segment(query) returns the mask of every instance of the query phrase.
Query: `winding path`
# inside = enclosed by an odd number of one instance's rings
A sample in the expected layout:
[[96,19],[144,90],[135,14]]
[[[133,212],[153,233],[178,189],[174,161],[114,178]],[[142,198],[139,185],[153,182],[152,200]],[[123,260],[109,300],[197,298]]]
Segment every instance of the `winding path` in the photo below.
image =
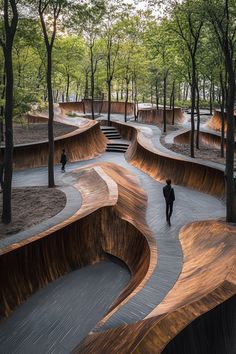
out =
[[[65,276],[52,283],[34,295],[24,304],[8,319],[0,324],[0,351],[8,353],[43,353],[67,353],[85,337],[88,333],[104,315],[110,305],[128,281],[129,275],[127,269],[111,262],[105,262],[81,269]],[[115,327],[125,323],[132,323],[144,318],[159,304],[174,285],[182,269],[182,253],[178,237],[180,230],[182,226],[197,220],[224,217],[224,207],[223,202],[211,196],[184,187],[174,186],[176,197],[171,228],[165,222],[165,206],[162,191],[163,185],[126,162],[123,154],[111,153],[105,153],[101,156],[92,160],[74,163],[67,165],[67,173],[75,169],[96,162],[113,162],[125,168],[137,176],[148,197],[148,203],[146,216],[148,225],[158,244],[158,262],[152,276],[142,289],[112,316],[105,324],[102,329]],[[47,172],[46,167],[15,172],[13,182],[14,186],[47,185]],[[160,131],[151,125],[146,127],[155,147],[160,148],[157,142]],[[63,180],[64,175],[60,171],[60,166],[55,167],[56,182],[61,188],[65,188]],[[153,304],[148,299],[150,290],[152,292]]]

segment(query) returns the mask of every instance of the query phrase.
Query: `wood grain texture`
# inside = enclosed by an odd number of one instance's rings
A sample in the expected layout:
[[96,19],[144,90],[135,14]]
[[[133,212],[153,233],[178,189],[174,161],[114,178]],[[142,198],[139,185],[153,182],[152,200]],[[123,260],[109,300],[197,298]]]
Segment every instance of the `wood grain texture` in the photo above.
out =
[[100,333],[91,333],[74,351],[74,353],[142,353],[161,353],[170,340],[175,337],[178,333],[192,321],[199,316],[220,304],[236,294],[236,231],[234,227],[219,221],[207,221],[192,224],[183,228],[180,235],[184,256],[184,261],[183,270],[178,280],[173,288],[166,297],[146,319],[130,325],[125,325]]
[[[67,102],[59,103],[59,107],[65,112],[78,112],[83,113],[85,107],[85,112],[87,113],[91,113],[91,100],[85,100],[82,102]],[[124,114],[125,112],[125,104],[126,103],[122,102],[113,101],[112,103],[111,101],[111,113],[116,114]],[[96,101],[95,99],[94,104],[94,109],[96,113],[107,113],[108,111],[108,101]],[[127,114],[129,115],[133,115],[134,111],[134,104],[129,102],[128,101],[127,108]]]
[[[220,152],[221,144],[221,137],[220,135],[209,132],[204,131],[200,131],[199,134],[199,139],[200,145],[209,146],[210,148],[219,149]],[[186,131],[188,132],[185,132],[174,137],[174,143],[183,144],[189,144],[190,135],[190,131]],[[226,147],[226,139],[225,137],[224,144],[225,149]],[[235,152],[236,150],[236,142],[235,144]]]
[[[221,131],[222,117],[221,111],[217,110],[215,110],[213,115],[211,119],[209,120],[208,124],[207,124],[209,128],[214,130]],[[227,131],[227,120],[226,113],[224,113],[224,127],[226,133]],[[234,116],[236,122],[236,113]],[[235,125],[235,133],[236,131],[236,123]]]
[[[143,217],[145,213],[146,199],[144,192],[136,185],[136,181],[127,171],[117,168],[106,165],[105,169],[116,179],[117,183],[106,174],[103,169],[95,166],[85,170],[73,172],[71,176],[75,181],[74,185],[81,191],[83,202],[81,209],[72,217],[60,224],[46,231],[0,250],[0,282],[6,286],[0,288],[0,311],[1,317],[6,317],[31,294],[60,276],[72,270],[104,259],[107,253],[111,254],[125,262],[131,271],[132,277],[130,282],[114,305],[115,307],[137,289],[140,283],[145,282],[145,277],[149,277],[156,260],[156,252],[155,243],[146,225]],[[134,221],[134,216],[141,215],[138,222]],[[120,187],[125,180],[126,186]]]
[[140,132],[137,137],[137,140],[132,143],[125,156],[130,163],[139,168],[157,180],[164,182],[167,177],[171,179],[174,184],[191,187],[200,191],[223,198],[224,198],[225,189],[224,174],[223,169],[214,168],[212,164],[196,162],[194,159],[190,160],[183,157],[175,157],[170,154],[164,153],[155,149],[153,149],[150,140],[146,139]]
[[[91,159],[105,151],[107,142],[107,139],[101,131],[99,122],[89,121],[78,129],[72,132],[59,137],[55,138],[54,145],[55,150],[54,157],[54,162],[59,164],[60,160],[61,151],[63,148],[67,151],[68,157],[71,162],[80,160]],[[14,168],[27,168],[43,166],[47,165],[48,161],[48,143],[46,140],[41,142],[17,145],[14,147],[13,160]],[[0,159],[3,159],[4,148],[0,148]],[[36,120],[41,119],[48,119],[41,117],[36,117]]]
[[[123,138],[132,141],[125,155],[127,161],[133,165],[159,181],[164,182],[168,176],[174,184],[181,185],[193,188],[205,193],[208,193],[223,199],[225,195],[225,191],[224,168],[219,169],[215,167],[217,165],[205,162],[202,163],[196,160],[174,155],[165,153],[154,147],[150,139],[145,137],[140,130],[140,129],[133,126],[118,122],[111,122],[111,125],[115,127]],[[100,125],[107,125],[107,121],[102,120]]]
[[[144,108],[138,110],[138,122],[142,123],[151,124],[158,124],[163,123],[163,108],[158,109],[158,110],[154,108]],[[181,108],[174,108],[175,122],[176,123],[181,123],[185,120],[184,115]],[[166,112],[166,119],[168,124],[172,124],[173,114],[173,109],[167,109]]]

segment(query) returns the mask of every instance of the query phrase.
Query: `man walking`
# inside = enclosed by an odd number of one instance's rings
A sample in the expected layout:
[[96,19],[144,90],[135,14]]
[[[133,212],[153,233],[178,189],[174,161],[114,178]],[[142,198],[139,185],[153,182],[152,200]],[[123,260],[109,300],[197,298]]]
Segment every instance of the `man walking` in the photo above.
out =
[[166,186],[163,187],[163,193],[166,203],[166,220],[169,226],[171,226],[171,224],[170,220],[173,210],[173,203],[175,199],[175,195],[174,190],[171,185],[171,181],[172,180],[168,179],[166,181]]
[[65,149],[62,149],[62,152],[60,162],[62,164],[61,168],[62,172],[65,172],[65,167],[67,160],[67,155],[66,157]]

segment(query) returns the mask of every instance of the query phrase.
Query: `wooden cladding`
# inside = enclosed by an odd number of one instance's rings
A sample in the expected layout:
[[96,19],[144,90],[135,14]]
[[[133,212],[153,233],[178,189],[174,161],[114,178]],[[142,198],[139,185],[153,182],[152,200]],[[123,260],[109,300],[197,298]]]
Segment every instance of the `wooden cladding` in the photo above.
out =
[[[66,112],[74,112],[87,113],[91,113],[91,100],[83,100],[85,101],[77,102],[67,102],[59,103],[59,107],[65,111]],[[125,112],[125,104],[124,102],[112,101],[111,104],[111,113],[116,114],[124,114]],[[95,100],[94,103],[94,109],[95,113],[107,113],[108,111],[108,101],[101,101]],[[134,113],[134,104],[129,102],[127,104],[127,114],[129,115],[133,115]]]
[[[215,110],[213,116],[208,123],[208,127],[211,129],[219,131],[221,131],[222,120],[222,116],[221,111]],[[224,129],[226,133],[227,131],[227,117],[225,112],[224,114]],[[236,113],[234,116],[236,122]],[[236,124],[235,125],[235,134],[236,132]]]
[[[159,109],[151,108],[144,108],[138,110],[138,122],[149,124],[156,124],[163,123],[163,108]],[[184,121],[184,115],[181,108],[174,108],[174,119],[175,123],[180,123]],[[172,124],[173,116],[173,109],[166,109],[166,119],[168,124]]]
[[[220,135],[214,134],[209,132],[201,131],[199,133],[199,140],[200,144],[211,147],[211,148],[218,149],[219,149],[220,152],[221,143],[221,139]],[[191,131],[187,131],[187,132],[177,135],[174,139],[174,143],[185,144],[189,144],[190,132]],[[225,137],[224,141],[225,149],[226,147],[226,139]],[[236,142],[235,144],[235,152],[236,150]]]
[[[116,190],[113,194],[113,184],[107,185],[108,181],[101,179],[102,174],[97,175],[89,170],[83,172],[78,181],[80,188],[84,188],[83,203],[81,209],[72,217],[51,229],[15,244],[1,250],[0,263],[0,282],[5,285],[0,288],[0,317],[6,317],[33,293],[59,277],[73,270],[104,259],[107,253],[111,254],[126,263],[132,273],[132,279],[116,302],[115,307],[135,290],[149,272],[151,253],[150,249],[153,241],[148,229],[140,222],[135,224],[133,218],[142,204],[141,213],[145,213],[146,198],[141,190],[136,185],[132,176],[126,178],[126,187],[120,188],[117,204],[112,205],[116,200]],[[95,199],[96,205],[93,211],[93,198],[91,198],[91,190],[102,188],[103,193],[97,193]],[[107,170],[119,179],[119,173],[115,168],[113,173],[110,166],[106,165]],[[76,173],[72,173],[72,177],[76,179]],[[107,198],[105,194],[111,194],[111,198]],[[129,192],[129,185],[133,186]],[[123,177],[118,183],[122,183]],[[108,203],[110,206],[103,206]],[[132,201],[132,196],[136,197]]]
[[[212,221],[197,222],[183,228],[180,235],[180,239],[184,256],[184,262],[183,269],[178,280],[174,286],[159,305],[143,321],[139,321],[135,323],[114,328],[98,333],[94,332],[87,336],[83,342],[74,350],[74,353],[89,354],[89,353],[100,354],[120,353],[125,354],[133,353],[138,354],[161,353],[168,343],[184,328],[195,319],[228,299],[236,294],[236,241],[235,237],[236,233],[235,227],[229,225],[223,222],[211,220]],[[227,325],[232,325],[229,321]]]
[[[68,157],[71,162],[81,160],[90,159],[100,154],[105,151],[107,139],[105,137],[101,132],[99,123],[91,121],[86,127],[78,129],[60,137],[55,138],[54,145],[54,163],[60,163],[61,150],[64,148],[67,152]],[[47,165],[48,161],[48,141],[34,143],[17,145],[14,147],[13,158],[13,163],[15,168],[29,168],[43,166]],[[3,159],[4,148],[0,148],[0,159]]]

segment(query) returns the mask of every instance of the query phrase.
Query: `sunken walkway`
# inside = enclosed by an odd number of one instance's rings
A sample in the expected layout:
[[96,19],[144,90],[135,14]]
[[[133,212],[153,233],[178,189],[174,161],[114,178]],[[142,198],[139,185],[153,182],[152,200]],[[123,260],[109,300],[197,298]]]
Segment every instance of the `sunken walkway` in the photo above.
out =
[[[114,304],[121,292],[126,288],[131,276],[128,268],[122,263],[110,258],[74,271],[54,281],[33,295],[5,320],[0,323],[0,347],[2,352],[11,353],[55,353],[69,353],[76,347],[76,351],[83,353],[95,352],[85,346],[80,348],[80,344],[93,328],[94,335],[126,325],[130,325],[149,317],[151,313],[158,315],[157,306],[165,308],[165,299],[181,277],[183,266],[183,259],[182,244],[179,236],[183,226],[202,220],[224,218],[224,206],[221,200],[209,195],[185,187],[174,185],[176,197],[171,228],[165,222],[165,207],[162,192],[163,184],[128,163],[122,154],[107,152],[92,160],[73,163],[68,166],[66,175],[61,174],[59,167],[55,166],[56,182],[62,190],[74,188],[75,176],[73,171],[84,169],[92,170],[94,165],[106,171],[110,164],[119,166],[134,184],[142,188],[147,196],[146,211],[146,226],[151,238],[150,247],[152,251],[152,268],[149,272],[149,276],[138,290],[132,292],[131,296],[111,313],[105,321],[101,321],[107,312],[110,305]],[[46,168],[38,168],[14,173],[14,186],[45,185],[47,180],[47,173]],[[157,149],[157,143],[160,132],[154,127],[147,127],[154,145]],[[22,234],[11,238],[10,243],[19,242],[30,236]],[[59,222],[69,217],[70,205],[67,205],[67,212],[61,214]],[[82,207],[80,193],[77,191],[78,208]],[[115,349],[109,352],[126,353],[124,349]],[[2,243],[0,248],[9,247],[6,243]],[[72,215],[77,206],[73,202]],[[107,349],[101,349],[100,353],[107,353]],[[127,352],[131,352],[131,348],[127,348]],[[98,345],[95,351],[99,353]],[[160,314],[166,310],[160,310]]]

